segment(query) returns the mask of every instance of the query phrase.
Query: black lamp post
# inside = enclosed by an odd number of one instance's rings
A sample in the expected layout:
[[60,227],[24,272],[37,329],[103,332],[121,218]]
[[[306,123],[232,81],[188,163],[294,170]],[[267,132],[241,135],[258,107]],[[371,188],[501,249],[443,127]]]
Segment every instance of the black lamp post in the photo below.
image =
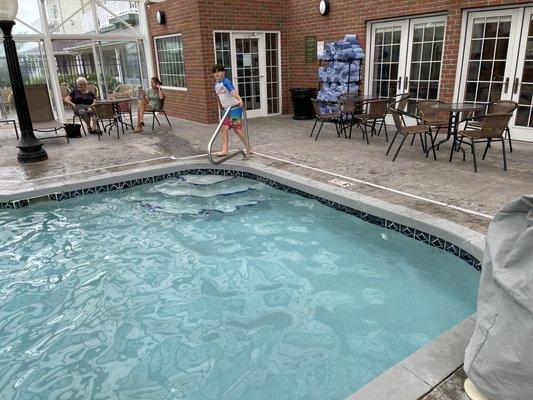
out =
[[11,33],[15,22],[13,21],[17,14],[18,8],[18,4],[17,0],[0,0],[0,27],[3,33],[6,58],[14,99],[17,114],[21,133],[21,137],[17,144],[19,151],[17,157],[19,162],[26,163],[41,161],[48,158],[46,151],[42,147],[43,145],[41,141],[35,137],[29,112],[15,44]]

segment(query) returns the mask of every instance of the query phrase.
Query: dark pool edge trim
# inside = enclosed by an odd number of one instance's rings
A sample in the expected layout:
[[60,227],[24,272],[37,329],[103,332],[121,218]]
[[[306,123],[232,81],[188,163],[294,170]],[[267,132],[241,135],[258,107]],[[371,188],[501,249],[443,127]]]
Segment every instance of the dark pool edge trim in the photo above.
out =
[[[237,176],[257,180],[279,190],[315,200],[331,208],[348,214],[377,226],[394,231],[450,253],[466,262],[480,272],[482,264],[476,254],[472,254],[472,248],[465,249],[449,239],[431,233],[426,230],[412,226],[415,220],[411,218],[404,223],[379,215],[383,210],[383,205],[370,211],[361,208],[362,203],[348,205],[343,195],[355,193],[343,189],[340,193],[342,197],[330,198],[335,191],[333,187],[321,188],[316,185],[322,184],[316,181],[304,182],[306,179],[283,176],[264,169],[260,171],[256,168],[251,171],[246,170],[247,165],[228,164],[217,168],[205,163],[185,163],[178,168],[174,165],[174,170],[151,176],[136,176],[130,172],[122,175],[118,174],[111,174],[111,182],[94,185],[98,180],[79,182],[75,190],[57,190],[62,188],[55,185],[50,192],[39,193],[39,197],[31,196],[26,192],[21,193],[27,198],[1,202],[4,195],[0,195],[0,208],[7,209],[15,209],[27,206],[36,201],[61,201],[80,196],[126,189],[144,184],[157,182],[177,177],[184,174]],[[298,183],[308,183],[303,187],[297,188]],[[394,217],[405,214],[395,213]],[[158,169],[148,169],[154,173]],[[378,203],[377,199],[373,199],[373,203]],[[126,179],[116,181],[120,178]]]
[[[0,194],[0,202],[17,201],[21,207],[37,201],[50,201],[48,195],[63,193],[82,195],[84,190],[89,194],[91,188],[102,186],[116,190],[120,189],[118,182],[145,179],[144,183],[163,180],[165,175],[188,170],[205,170],[213,173],[233,175],[232,171],[254,175],[267,184],[271,181],[281,187],[288,187],[292,190],[304,192],[310,197],[315,196],[324,199],[326,205],[330,202],[408,227],[413,230],[432,235],[446,241],[467,252],[478,261],[482,258],[485,236],[455,223],[404,207],[297,175],[251,162],[228,162],[218,169],[205,162],[178,162],[154,166],[116,173],[112,173],[96,178],[68,183],[43,185],[35,189]],[[473,317],[469,317],[391,368],[348,397],[349,400],[416,400],[431,390],[434,382],[437,384],[462,365],[464,352],[473,328],[474,321]],[[412,239],[420,240],[420,236],[413,233]]]

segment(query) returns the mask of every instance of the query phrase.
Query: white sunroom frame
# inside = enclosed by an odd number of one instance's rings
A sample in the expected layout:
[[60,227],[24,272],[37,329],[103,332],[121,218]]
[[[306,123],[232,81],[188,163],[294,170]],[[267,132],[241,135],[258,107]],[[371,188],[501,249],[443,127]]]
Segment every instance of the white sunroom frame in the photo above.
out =
[[[92,10],[95,33],[77,34],[69,34],[55,33],[48,31],[48,21],[45,0],[38,0],[40,20],[42,25],[42,32],[16,17],[16,22],[30,29],[36,33],[13,35],[15,41],[39,42],[43,44],[47,67],[45,72],[49,78],[50,89],[53,95],[57,112],[56,119],[66,121],[65,111],[63,107],[59,78],[56,67],[52,42],[54,40],[90,40],[95,62],[98,58],[96,42],[107,41],[134,41],[139,44],[140,39],[144,45],[138,46],[139,56],[139,65],[141,65],[141,46],[144,54],[147,76],[153,76],[154,72],[150,44],[145,4],[150,0],[129,0],[138,3],[139,19],[139,30],[136,30],[126,22],[120,21],[127,29],[127,33],[115,34],[100,33],[97,18],[97,7],[101,7],[114,17],[119,17],[99,0],[88,0]],[[102,72],[99,64],[95,63],[100,91],[102,94],[102,84],[99,79]],[[72,15],[65,19],[57,28],[59,28],[73,16],[81,11],[86,4],[80,6]],[[143,70],[141,66],[141,79],[148,79],[142,76]]]

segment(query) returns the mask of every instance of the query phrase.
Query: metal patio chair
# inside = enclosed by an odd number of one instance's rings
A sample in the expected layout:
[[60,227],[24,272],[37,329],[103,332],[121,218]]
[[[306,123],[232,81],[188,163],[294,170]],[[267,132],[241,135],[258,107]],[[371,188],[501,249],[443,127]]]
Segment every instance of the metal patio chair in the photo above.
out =
[[[384,127],[386,139],[388,143],[388,135],[385,120],[389,105],[389,99],[381,99],[379,100],[373,100],[360,104],[366,109],[364,112],[355,114],[353,116],[363,133],[363,138],[366,138],[367,145],[369,143],[368,132],[368,128],[370,128],[371,136],[373,136],[375,132],[378,137],[383,127]],[[380,123],[379,130],[376,131],[376,124]],[[351,136],[351,130],[350,132],[350,138]]]
[[425,154],[427,151],[427,136],[429,135],[433,152],[434,158],[436,161],[436,155],[434,147],[434,141],[430,125],[421,124],[410,126],[406,125],[404,116],[416,119],[417,121],[421,121],[421,119],[415,115],[393,108],[389,108],[389,111],[393,118],[397,130],[386,153],[388,155],[395,141],[398,134],[402,134],[403,138],[392,160],[394,162],[404,142],[407,137],[413,135],[414,138],[418,134]]
[[147,110],[146,113],[151,113],[152,115],[152,131],[154,131],[155,127],[155,121],[157,121],[158,125],[161,126],[161,124],[156,114],[158,113],[162,113],[165,117],[170,128],[171,124],[165,111],[164,112],[165,98],[162,98],[160,104],[160,108],[157,110]]
[[[122,125],[119,121],[120,117],[116,109],[113,104],[107,103],[95,103],[93,106],[96,118],[97,118],[97,126],[101,131],[106,132],[109,128],[108,135],[111,135],[111,131],[114,125],[116,127],[117,138],[120,138],[119,129],[119,124],[121,125],[122,131],[122,135],[124,135],[124,131]],[[101,133],[98,133],[99,141]],[[104,123],[105,120],[108,123]]]
[[320,121],[320,126],[316,134],[315,141],[317,140],[322,128],[324,123],[333,123],[335,126],[337,134],[340,138],[341,127],[342,123],[342,114],[340,110],[336,105],[326,105],[334,109],[338,109],[338,111],[330,112],[322,112],[320,105],[325,103],[320,101],[316,99],[311,99],[313,105],[315,116],[315,124],[314,124],[310,134],[311,138],[317,125]]
[[[501,100],[494,103],[488,105],[488,109],[491,110],[491,114],[508,113],[513,114],[518,107],[518,103],[514,101],[506,100]],[[476,116],[475,119],[470,120],[466,121],[465,129],[472,128],[476,129],[480,129],[483,123],[483,116]],[[512,141],[509,127],[507,126],[505,129],[505,134],[503,135],[507,138],[509,145],[509,149],[512,154]],[[487,143],[487,146],[490,147],[490,143]]]
[[[475,149],[475,143],[487,143],[482,159],[484,160],[490,144],[499,141],[502,143],[502,148],[504,171],[507,171],[507,164],[505,146],[505,130],[508,126],[512,114],[508,113],[496,113],[484,115],[481,127],[458,131],[457,135],[459,142],[459,147],[463,144],[468,144],[471,148],[474,165],[474,172],[477,172],[477,163]],[[452,145],[452,150],[450,154],[450,162],[452,159],[454,150]],[[470,139],[470,143],[463,141],[466,139]],[[465,154],[463,154],[463,162],[465,159]]]

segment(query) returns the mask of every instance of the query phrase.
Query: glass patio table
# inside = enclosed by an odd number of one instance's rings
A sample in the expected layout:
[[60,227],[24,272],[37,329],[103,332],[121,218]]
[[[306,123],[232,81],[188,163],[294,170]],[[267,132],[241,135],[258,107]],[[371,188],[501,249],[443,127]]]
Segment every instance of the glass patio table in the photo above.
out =
[[450,163],[452,156],[454,150],[459,151],[460,149],[457,138],[458,127],[460,120],[460,114],[465,112],[467,113],[479,111],[483,111],[485,108],[484,106],[467,103],[439,103],[431,106],[431,108],[437,111],[447,111],[449,114],[449,119],[447,137],[431,147],[427,150],[427,154],[435,147],[439,147],[443,143],[453,137],[453,142],[450,155]]

